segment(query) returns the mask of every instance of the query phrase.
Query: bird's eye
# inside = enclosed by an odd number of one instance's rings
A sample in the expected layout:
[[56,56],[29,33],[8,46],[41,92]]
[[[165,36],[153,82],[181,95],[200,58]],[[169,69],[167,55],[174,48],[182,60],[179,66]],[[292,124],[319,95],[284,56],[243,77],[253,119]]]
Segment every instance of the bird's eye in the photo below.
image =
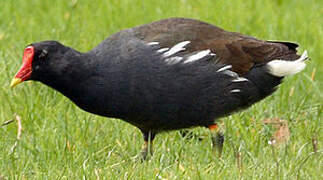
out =
[[43,49],[38,57],[41,59],[45,58],[47,56],[48,52],[48,51]]

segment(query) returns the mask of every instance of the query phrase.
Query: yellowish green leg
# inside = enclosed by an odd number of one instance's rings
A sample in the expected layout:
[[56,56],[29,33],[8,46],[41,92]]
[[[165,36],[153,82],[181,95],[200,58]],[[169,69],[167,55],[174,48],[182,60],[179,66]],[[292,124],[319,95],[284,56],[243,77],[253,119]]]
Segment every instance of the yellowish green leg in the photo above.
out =
[[141,155],[143,160],[145,160],[151,156],[153,155],[153,140],[155,136],[156,135],[150,132],[147,133],[143,133],[144,141],[144,143],[142,147]]
[[222,132],[220,132],[220,130],[217,124],[213,124],[208,127],[211,133],[211,137],[212,143],[213,152],[219,157],[221,157],[222,153],[224,140],[224,136]]

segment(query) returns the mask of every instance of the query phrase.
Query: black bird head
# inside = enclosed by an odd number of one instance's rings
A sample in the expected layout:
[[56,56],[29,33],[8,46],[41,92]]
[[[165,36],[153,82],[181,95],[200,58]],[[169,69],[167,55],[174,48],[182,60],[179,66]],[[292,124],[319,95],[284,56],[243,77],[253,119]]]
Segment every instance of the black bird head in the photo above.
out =
[[42,42],[34,43],[27,46],[24,51],[22,61],[22,65],[20,69],[16,74],[12,81],[10,86],[13,87],[20,83],[24,81],[31,80],[35,80],[40,81],[45,80],[50,80],[52,76],[60,74],[67,70],[69,62],[66,56],[71,48],[69,48],[56,41],[44,41]]

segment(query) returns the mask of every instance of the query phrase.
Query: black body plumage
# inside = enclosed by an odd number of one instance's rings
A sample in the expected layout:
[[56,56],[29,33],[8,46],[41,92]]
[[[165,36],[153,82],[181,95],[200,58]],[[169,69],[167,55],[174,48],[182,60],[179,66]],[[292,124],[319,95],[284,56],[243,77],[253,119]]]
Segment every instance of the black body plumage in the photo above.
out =
[[[31,44],[35,49],[35,55],[32,65],[32,72],[30,80],[39,81],[59,91],[84,110],[102,116],[119,118],[128,122],[139,128],[147,139],[147,132],[155,134],[161,131],[172,130],[200,126],[208,127],[213,124],[216,119],[245,108],[263,99],[275,91],[276,86],[280,84],[283,76],[275,74],[288,74],[286,69],[281,70],[280,61],[274,63],[273,60],[282,59],[284,63],[301,58],[296,53],[297,44],[285,42],[274,42],[264,41],[240,34],[225,31],[212,25],[195,20],[179,18],[172,18],[121,31],[109,37],[93,49],[85,53],[81,53],[54,41],[45,41]],[[42,50],[48,52],[46,56],[41,55]]]
[[[270,75],[264,66],[255,67],[245,75],[250,81],[232,82],[235,78],[224,72],[216,72],[225,65],[221,63],[212,62],[213,56],[208,56],[203,59],[187,64],[179,63],[172,65],[168,65],[156,48],[140,41],[125,37],[121,33],[113,36],[112,40],[108,39],[97,47],[106,47],[104,52],[93,50],[87,53],[82,54],[60,44],[54,45],[59,49],[67,49],[56,58],[51,59],[50,67],[41,73],[40,79],[36,79],[59,91],[70,99],[81,108],[89,112],[103,116],[118,118],[122,119],[136,126],[142,130],[155,132],[199,126],[208,126],[214,123],[215,119],[251,105],[272,93],[276,85],[280,83],[280,78]],[[32,44],[36,47],[40,46],[46,48],[47,43],[51,46],[53,42],[43,42],[38,44]],[[230,92],[238,88],[241,92]],[[127,31],[127,35],[132,34]]]

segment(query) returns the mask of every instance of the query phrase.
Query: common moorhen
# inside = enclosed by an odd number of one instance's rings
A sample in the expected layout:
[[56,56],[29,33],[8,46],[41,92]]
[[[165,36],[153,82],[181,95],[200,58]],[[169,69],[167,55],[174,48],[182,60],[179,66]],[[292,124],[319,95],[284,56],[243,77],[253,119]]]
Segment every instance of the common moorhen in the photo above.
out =
[[144,139],[143,156],[146,157],[148,151],[153,152],[147,146],[152,147],[152,142],[156,134],[163,131],[174,130],[199,126],[208,127],[215,135],[217,131],[216,119],[246,108],[272,94],[285,76],[297,73],[304,69],[306,65],[304,61],[308,58],[306,51],[300,56],[296,54],[298,45],[290,42],[264,41],[248,36],[233,32],[229,32],[207,23],[196,20],[183,18],[171,18],[124,30],[112,35],[88,52],[83,53],[54,41],[46,41],[29,44],[24,50],[22,66],[12,81],[11,86],[15,86],[21,82],[29,80],[39,81],[55,89],[71,100],[82,109],[93,114],[109,117],[119,118],[139,128],[143,134]]

